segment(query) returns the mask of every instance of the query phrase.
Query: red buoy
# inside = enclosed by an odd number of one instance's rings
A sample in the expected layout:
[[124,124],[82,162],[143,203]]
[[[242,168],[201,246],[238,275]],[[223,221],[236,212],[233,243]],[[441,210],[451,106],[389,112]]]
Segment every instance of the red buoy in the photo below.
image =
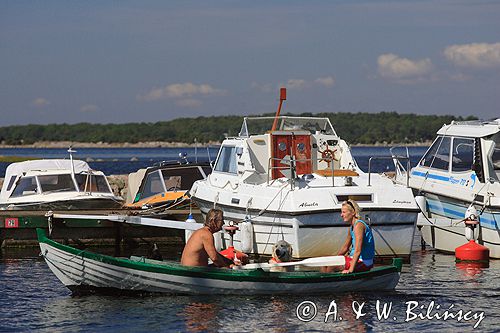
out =
[[488,261],[489,257],[489,249],[483,245],[477,244],[474,240],[470,240],[469,242],[463,245],[456,248],[455,251],[455,255],[457,260],[466,261]]

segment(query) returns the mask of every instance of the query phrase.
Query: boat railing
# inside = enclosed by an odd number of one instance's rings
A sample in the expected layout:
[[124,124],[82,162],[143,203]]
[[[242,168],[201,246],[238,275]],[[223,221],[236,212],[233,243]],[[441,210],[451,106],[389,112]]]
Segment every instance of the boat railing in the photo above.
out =
[[[274,158],[272,157],[268,159],[267,176],[267,185],[271,184],[270,183],[270,179],[273,170],[288,170],[290,175],[285,175],[290,181],[291,189],[293,190],[295,186],[294,179],[298,178],[296,168],[297,163],[307,162],[311,162],[315,161],[317,162],[324,161],[329,164],[329,171],[331,171],[332,187],[336,186],[335,185],[334,178],[334,158],[324,158],[297,159],[293,156],[288,159],[282,158]],[[273,165],[272,161],[275,161],[286,165]]]
[[[406,161],[407,169],[408,171],[410,168],[410,158],[407,156],[397,156],[394,155],[390,156],[381,156],[371,157],[369,158],[368,167],[368,182],[367,186],[371,186],[371,166],[372,160],[382,160],[389,159],[395,161],[397,161],[397,163],[401,164],[400,160]],[[406,172],[406,186],[409,187],[409,172]]]

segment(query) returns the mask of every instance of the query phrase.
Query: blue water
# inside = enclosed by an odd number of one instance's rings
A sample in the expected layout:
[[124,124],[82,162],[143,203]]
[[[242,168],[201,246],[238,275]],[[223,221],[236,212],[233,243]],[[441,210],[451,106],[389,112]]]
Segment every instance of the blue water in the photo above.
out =
[[[375,331],[382,332],[395,332],[415,330],[427,332],[446,331],[473,332],[497,332],[500,321],[500,288],[497,280],[500,275],[500,260],[491,261],[489,268],[456,268],[454,257],[436,252],[428,248],[423,251],[417,250],[412,253],[412,263],[404,266],[400,282],[395,292],[384,292],[336,294],[334,289],[330,294],[318,296],[283,296],[275,297],[239,296],[223,297],[218,295],[193,297],[183,296],[72,296],[69,290],[61,284],[35,252],[0,251],[0,332],[36,331],[47,332],[161,332],[169,331],[190,332],[293,331],[316,332],[324,331],[355,332]],[[194,160],[194,148],[183,149],[173,148],[108,148],[104,149],[79,149],[74,158],[85,159],[102,159],[102,162],[90,162],[91,166],[108,174],[122,174],[131,172],[159,161],[177,159],[179,153],[186,152],[190,160]],[[27,156],[38,158],[67,158],[66,149],[0,149],[0,155]],[[369,157],[389,155],[388,147],[352,147],[353,153],[362,169],[367,170]],[[451,307],[451,313],[469,312],[469,316],[485,315],[476,330],[472,327],[478,322],[478,318],[466,321],[436,319],[435,313],[442,314]],[[313,304],[317,307],[316,316],[309,322],[300,321],[296,311],[299,305],[305,306]],[[377,301],[387,305],[392,304],[392,310],[387,320],[378,320],[376,308]],[[393,170],[392,162],[387,160],[376,160],[373,166],[375,172]],[[426,147],[414,147],[409,149],[413,166],[425,151]],[[424,316],[432,301],[435,309],[430,311],[433,318],[407,320],[418,314]],[[363,316],[356,318],[351,306],[363,303]],[[337,306],[337,321],[326,314],[333,303]],[[199,149],[199,160],[208,159],[206,150]],[[406,314],[407,306],[418,302],[418,307]],[[211,148],[210,153],[213,159],[218,148]],[[0,178],[5,169],[5,164],[0,166]],[[130,161],[134,156],[138,161]]]
[[[454,256],[442,254],[429,249],[412,253],[412,265],[404,265],[399,285],[394,292],[381,292],[336,294],[334,289],[328,294],[317,296],[221,296],[217,295],[205,296],[73,296],[55,277],[42,259],[36,257],[0,260],[0,332],[36,331],[45,332],[206,332],[220,331],[229,332],[256,331],[296,332],[345,331],[360,332],[397,332],[415,330],[422,332],[452,331],[459,332],[497,332],[500,321],[500,288],[497,281],[500,271],[500,260],[490,261],[490,268],[476,269],[460,269],[455,266]],[[449,307],[456,314],[460,310],[478,316],[483,313],[484,318],[474,331],[473,326],[479,322],[479,318],[466,321],[436,319],[435,313],[442,315]],[[312,302],[317,308],[316,316],[309,322],[298,320],[297,307],[312,304],[302,302]],[[376,306],[377,300],[386,305],[393,304],[388,320],[378,319]],[[406,321],[416,315],[425,315],[431,302],[436,303],[430,313],[434,317]],[[351,307],[364,303],[361,316],[357,319]],[[337,308],[337,321],[333,321],[334,315],[326,316],[334,301]],[[407,314],[407,302],[418,302],[418,307]],[[298,312],[307,319],[303,311]]]
[[[121,174],[127,174],[162,161],[166,161],[179,160],[179,154],[186,154],[187,159],[192,162],[198,161],[203,162],[216,159],[218,147],[203,148],[199,147],[195,152],[195,148],[79,148],[74,155],[74,159],[89,160],[89,164],[93,169],[103,171],[106,175]],[[30,157],[38,159],[47,158],[69,158],[67,149],[55,148],[0,148],[0,156],[13,156]],[[373,156],[390,156],[389,148],[385,147],[353,147],[352,152],[359,165],[363,170],[367,171],[369,158]],[[394,168],[391,160],[383,159],[385,160],[374,160],[372,166],[372,171],[378,172],[394,170]],[[415,165],[428,147],[410,147],[409,152],[412,164]],[[5,177],[5,170],[9,163],[0,162],[0,177]],[[400,149],[397,154],[406,154],[404,150]]]

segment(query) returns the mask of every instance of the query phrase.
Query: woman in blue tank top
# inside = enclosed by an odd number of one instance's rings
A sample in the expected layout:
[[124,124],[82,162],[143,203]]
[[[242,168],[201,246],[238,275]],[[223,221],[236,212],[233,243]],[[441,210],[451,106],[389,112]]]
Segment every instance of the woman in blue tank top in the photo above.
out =
[[[361,220],[359,215],[360,209],[356,202],[352,200],[347,200],[342,203],[341,212],[341,217],[345,222],[350,224],[348,235],[343,245],[338,252],[337,255],[341,255],[345,256],[346,262],[344,267],[342,273],[348,273],[366,271],[370,270],[373,266],[373,260],[375,253],[375,249],[374,240],[371,228],[362,220]],[[330,268],[323,271],[330,271],[334,269],[333,267]]]

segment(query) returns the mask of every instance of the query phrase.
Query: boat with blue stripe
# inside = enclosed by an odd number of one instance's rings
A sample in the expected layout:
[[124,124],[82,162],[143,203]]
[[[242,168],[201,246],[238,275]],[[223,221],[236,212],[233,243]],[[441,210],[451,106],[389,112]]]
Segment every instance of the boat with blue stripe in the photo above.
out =
[[421,211],[419,215],[417,225],[421,227],[422,235],[426,243],[439,250],[447,252],[454,252],[456,248],[466,242],[465,227],[464,220],[469,218],[470,211],[477,212],[478,225],[473,234],[477,242],[489,248],[491,258],[500,258],[500,119],[486,121],[476,121],[454,122],[441,128],[437,133],[437,137],[417,165],[408,172],[401,164],[396,163],[396,178],[403,182],[409,177],[409,182]]

